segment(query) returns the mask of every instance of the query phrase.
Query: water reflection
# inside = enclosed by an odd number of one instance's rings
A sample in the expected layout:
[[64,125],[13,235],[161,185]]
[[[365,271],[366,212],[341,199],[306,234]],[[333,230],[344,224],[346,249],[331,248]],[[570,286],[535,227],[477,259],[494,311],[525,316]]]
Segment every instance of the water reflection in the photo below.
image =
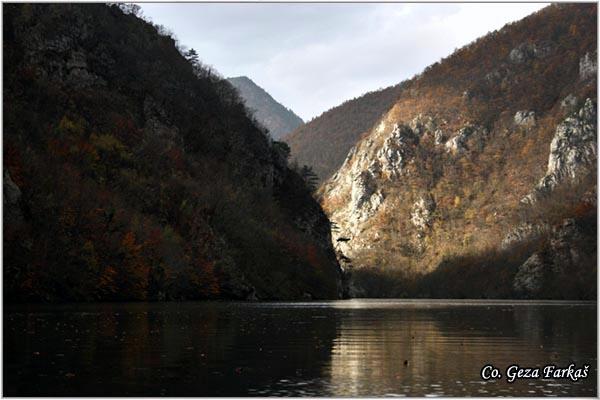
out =
[[481,368],[489,362],[502,370],[514,363],[530,367],[543,366],[550,363],[567,366],[571,362],[581,365],[587,363],[596,366],[596,342],[595,307],[578,307],[574,306],[489,304],[476,305],[456,303],[449,305],[429,304],[422,307],[409,304],[403,307],[375,309],[362,308],[343,311],[340,332],[332,350],[332,361],[329,369],[332,391],[339,395],[361,396],[394,394],[414,396],[433,395],[496,395],[509,394],[532,395],[559,394],[596,395],[596,375],[579,382],[529,380],[509,384],[504,380],[484,383],[479,377]]
[[[42,395],[81,396],[140,395],[194,396],[283,395],[339,396],[420,395],[596,395],[596,305],[580,303],[432,302],[420,301],[353,301],[320,303],[213,303],[121,304],[15,307],[4,309],[4,395]],[[549,364],[589,363],[593,370],[589,378],[580,382],[531,380],[508,384],[504,381],[482,382],[479,376],[481,366],[491,363],[503,369],[514,362],[531,367]]]

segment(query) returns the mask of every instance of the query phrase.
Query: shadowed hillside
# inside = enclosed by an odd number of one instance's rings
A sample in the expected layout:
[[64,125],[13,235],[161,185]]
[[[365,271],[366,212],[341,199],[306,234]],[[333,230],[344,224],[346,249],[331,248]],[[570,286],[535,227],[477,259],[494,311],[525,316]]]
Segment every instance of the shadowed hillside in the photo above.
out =
[[288,168],[286,147],[273,142],[251,119],[233,87],[197,63],[187,61],[164,29],[135,17],[135,7],[94,4],[7,4],[3,7],[4,61],[4,168],[4,292],[6,301],[71,301],[227,298],[269,299],[334,298],[339,297],[339,269],[330,243],[329,222],[298,174]]

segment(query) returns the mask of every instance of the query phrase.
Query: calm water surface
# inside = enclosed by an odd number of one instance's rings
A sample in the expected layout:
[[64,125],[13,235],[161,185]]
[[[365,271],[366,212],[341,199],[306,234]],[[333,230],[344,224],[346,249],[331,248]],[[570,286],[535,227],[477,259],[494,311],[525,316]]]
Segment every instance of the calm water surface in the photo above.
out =
[[[343,301],[296,303],[153,303],[6,307],[4,311],[4,395],[108,396],[112,395],[221,396],[256,395],[332,396],[437,395],[483,396],[500,395],[539,396],[597,396],[596,304],[570,302],[347,300]],[[532,367],[554,364],[567,366],[571,363],[591,365],[590,377],[576,382],[565,380],[524,380],[509,384],[504,380],[483,382],[480,376],[481,367],[490,363],[503,370],[512,363]]]

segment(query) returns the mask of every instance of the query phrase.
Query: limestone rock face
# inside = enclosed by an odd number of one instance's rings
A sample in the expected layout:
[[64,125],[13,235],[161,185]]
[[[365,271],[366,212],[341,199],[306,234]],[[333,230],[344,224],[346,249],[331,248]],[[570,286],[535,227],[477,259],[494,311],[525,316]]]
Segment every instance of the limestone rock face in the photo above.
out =
[[402,172],[404,167],[412,156],[412,148],[417,145],[419,141],[417,134],[408,126],[395,124],[390,135],[385,140],[383,145],[377,154],[377,156],[382,165],[384,171],[391,177],[398,177]]
[[374,213],[383,201],[383,196],[381,192],[377,192],[377,187],[373,175],[368,171],[364,171],[359,175],[357,176],[353,182],[352,189],[352,195],[351,206],[353,218],[357,222],[365,219]]
[[69,82],[75,87],[88,87],[96,85],[106,85],[105,80],[90,71],[88,67],[87,58],[84,52],[79,51],[72,52],[69,60],[66,64],[66,68],[68,72],[66,79]]
[[420,198],[413,206],[413,211],[411,214],[411,220],[414,226],[420,231],[424,231],[430,227],[431,222],[433,218],[433,213],[435,209],[436,205],[434,200],[432,196],[428,195]]
[[513,282],[513,287],[515,291],[528,295],[536,295],[541,289],[543,285],[544,270],[545,268],[542,258],[539,254],[535,253],[524,262],[519,268]]
[[535,202],[539,195],[547,194],[562,182],[568,179],[575,180],[596,163],[597,156],[596,152],[597,142],[597,113],[595,101],[588,98],[581,109],[558,125],[551,143],[546,175],[540,181],[532,193],[525,197],[522,201],[526,203]]
[[440,129],[437,129],[434,133],[434,142],[436,145],[440,145],[443,144],[446,138],[446,136],[444,132]]
[[582,256],[581,251],[578,244],[582,242],[582,234],[574,219],[570,218],[563,221],[562,225],[555,229],[555,233],[550,242],[550,246],[552,254],[552,269],[555,274],[563,273],[576,268]]
[[580,60],[579,63],[579,75],[581,80],[585,80],[590,78],[596,76],[597,72],[597,55],[592,53],[587,52]]
[[468,142],[475,141],[482,145],[487,133],[486,129],[476,125],[467,125],[459,130],[451,139],[446,142],[445,146],[447,151],[456,154],[460,154],[469,149]]
[[577,97],[571,94],[568,94],[561,102],[561,107],[564,108],[568,109],[572,109],[576,106],[578,101]]
[[518,46],[511,50],[509,54],[509,58],[512,63],[519,64],[523,63],[535,58],[543,58],[547,56],[552,52],[553,48],[552,44],[548,42],[543,42],[539,43],[522,43]]
[[526,297],[535,297],[544,287],[547,281],[559,281],[561,276],[570,275],[578,275],[584,252],[580,245],[584,241],[584,237],[580,227],[573,218],[567,218],[559,225],[550,230],[551,235],[548,247],[543,254],[539,252],[532,254],[519,268],[513,282],[513,289],[518,293]]
[[536,116],[534,111],[517,111],[517,112],[514,117],[514,121],[517,126],[525,127],[529,128],[535,126],[536,120]]
[[504,238],[501,243],[501,249],[508,249],[511,245],[529,240],[535,239],[539,237],[550,230],[550,227],[546,224],[539,224],[525,223],[519,225],[509,232]]
[[[25,50],[26,57],[31,64],[37,66],[36,75],[65,83],[76,88],[86,88],[94,86],[105,86],[107,81],[92,71],[88,64],[88,58],[84,50],[79,43],[88,38],[90,34],[89,21],[82,19],[72,25],[70,30],[61,34],[51,35],[46,35],[42,33],[32,33],[32,39]],[[96,62],[98,66],[107,70],[115,61],[105,53],[98,53]]]
[[432,134],[436,128],[436,124],[434,119],[429,115],[419,114],[410,121],[409,126],[412,130],[417,136],[421,137],[428,134]]

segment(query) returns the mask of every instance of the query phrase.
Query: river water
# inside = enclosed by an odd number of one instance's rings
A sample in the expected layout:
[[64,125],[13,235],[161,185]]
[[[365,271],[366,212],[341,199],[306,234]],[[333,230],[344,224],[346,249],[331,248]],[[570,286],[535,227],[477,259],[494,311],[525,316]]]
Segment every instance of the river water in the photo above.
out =
[[[596,303],[573,302],[384,300],[344,300],[331,302],[253,303],[201,302],[6,306],[4,310],[4,395],[109,396],[113,395],[166,396],[404,396],[481,396],[504,395],[535,396],[597,396]],[[577,366],[590,365],[589,377],[576,382],[566,379],[528,379],[507,383],[504,370],[511,364],[534,368],[552,364],[566,367],[572,363]],[[479,373],[486,363],[496,366],[504,376],[500,379],[484,381]]]

